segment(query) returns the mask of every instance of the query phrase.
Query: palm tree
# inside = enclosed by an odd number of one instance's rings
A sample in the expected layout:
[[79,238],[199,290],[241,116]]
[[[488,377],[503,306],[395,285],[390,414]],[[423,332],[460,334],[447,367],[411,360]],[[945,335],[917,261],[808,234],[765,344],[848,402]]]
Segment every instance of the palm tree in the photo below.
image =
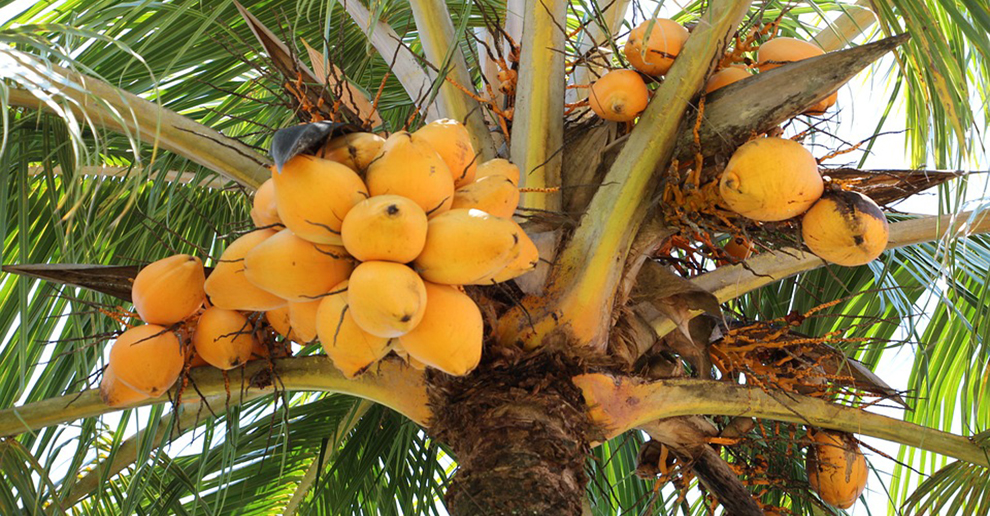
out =
[[[450,514],[704,513],[719,503],[728,514],[837,514],[810,490],[802,453],[807,427],[837,430],[903,444],[887,492],[892,507],[915,513],[988,514],[987,310],[990,218],[965,208],[965,175],[924,168],[965,170],[979,151],[986,105],[974,105],[990,86],[990,18],[984,1],[900,0],[878,3],[692,2],[672,17],[694,29],[686,45],[635,127],[601,122],[578,106],[580,87],[623,61],[613,42],[649,13],[625,0],[571,3],[559,0],[331,2],[47,0],[3,3],[2,93],[4,119],[0,219],[5,274],[0,281],[0,435],[0,514],[441,514],[442,498]],[[227,375],[199,368],[166,396],[122,412],[103,405],[96,391],[108,341],[117,334],[136,266],[178,252],[217,257],[227,238],[248,227],[249,194],[269,176],[267,150],[276,129],[321,119],[392,132],[439,116],[465,121],[481,160],[506,155],[526,173],[520,215],[546,263],[511,286],[478,288],[473,295],[488,302],[486,353],[479,368],[462,378],[410,369],[393,356],[356,380],[346,380],[313,345],[289,359],[253,362]],[[914,171],[828,170],[834,179],[888,204],[938,185],[941,217],[890,213],[890,245],[881,260],[856,268],[831,267],[801,247],[791,226],[746,227],[763,252],[739,264],[707,240],[732,233],[705,203],[691,213],[678,199],[690,169],[711,180],[732,150],[753,136],[773,130],[891,51],[896,59],[869,69],[894,84],[877,136],[897,100],[905,101]],[[705,97],[697,95],[723,54],[773,22],[779,34],[811,39],[833,53],[779,68]],[[896,393],[870,370],[899,350],[912,355],[908,392]],[[818,138],[844,129],[828,117],[788,128]],[[902,419],[875,413],[879,403],[904,406]],[[504,93],[498,71],[519,73]],[[832,23],[820,32],[814,24],[820,15]],[[851,45],[862,32],[872,43]]]

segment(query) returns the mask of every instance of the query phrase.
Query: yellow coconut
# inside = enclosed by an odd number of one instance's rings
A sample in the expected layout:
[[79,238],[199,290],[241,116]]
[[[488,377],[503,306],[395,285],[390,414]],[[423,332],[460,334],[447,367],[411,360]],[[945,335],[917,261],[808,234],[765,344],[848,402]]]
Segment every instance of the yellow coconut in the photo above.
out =
[[494,175],[481,178],[455,191],[454,197],[451,209],[477,209],[498,217],[511,218],[519,203],[520,193],[515,183],[508,176]]
[[295,333],[291,324],[289,303],[288,305],[265,312],[265,319],[275,332],[287,340],[299,342],[301,338]]
[[312,301],[329,291],[333,286],[347,278],[353,268],[353,262],[346,255],[346,251],[340,247],[316,244],[298,237],[290,230],[286,229],[271,237],[258,245],[244,257],[244,276],[254,285],[289,301],[298,302]]
[[767,71],[788,63],[822,55],[826,52],[814,44],[809,42],[790,37],[777,37],[761,45],[757,52],[757,66],[760,71]]
[[209,366],[208,362],[195,352],[194,346],[191,350],[186,350],[190,353],[189,362],[189,368],[196,368],[205,366]]
[[729,161],[721,177],[719,188],[723,201],[733,211],[748,218],[759,221],[782,221],[802,214],[822,196],[824,185],[814,156],[799,143],[787,139],[771,137],[757,139],[747,143],[737,149]]
[[727,67],[712,75],[706,83],[705,92],[710,93],[735,82],[748,78],[752,76],[749,72],[744,69],[736,67]]
[[834,92],[803,112],[804,114],[817,116],[823,114],[832,106],[837,102],[838,92]]
[[606,74],[592,84],[588,99],[591,109],[600,117],[606,120],[618,122],[626,122],[634,120],[646,107],[649,101],[649,91],[639,74],[632,70],[614,70]]
[[205,283],[204,288],[212,305],[225,309],[251,311],[266,311],[285,306],[287,301],[252,284],[244,275],[244,258],[252,249],[277,233],[275,230],[265,229],[251,232],[240,237],[229,245],[223,253]]
[[192,339],[197,354],[212,366],[224,370],[232,369],[245,363],[250,360],[253,348],[257,346],[253,325],[244,315],[238,312],[215,307],[211,307],[202,313]]
[[477,168],[475,181],[479,181],[483,178],[491,176],[503,176],[508,178],[513,184],[518,186],[520,179],[520,171],[518,167],[507,160],[501,158],[497,158],[481,163]]
[[427,216],[421,207],[410,199],[396,195],[382,195],[369,198],[355,206],[345,218],[341,231],[344,247],[352,256],[361,261],[381,260],[402,263],[407,263],[415,259],[422,250],[425,243],[427,231]]
[[414,262],[415,268],[426,281],[451,285],[480,284],[488,277],[502,270],[521,253],[521,232],[512,220],[493,216],[479,210],[450,210],[430,220],[424,249]]
[[178,254],[152,263],[141,269],[134,279],[131,292],[134,305],[141,319],[147,323],[163,325],[171,325],[187,318],[202,306],[205,295],[204,287],[205,279],[204,269],[200,259],[191,255]]
[[354,321],[365,331],[376,336],[390,338],[398,337],[408,332],[416,326],[422,318],[426,303],[426,295],[423,281],[417,273],[405,265],[382,261],[370,261],[362,263],[355,268],[349,279],[347,296]]
[[284,165],[281,173],[273,172],[272,176],[274,183],[279,215],[284,225],[301,238],[315,243],[341,245],[339,232],[344,217],[353,206],[368,197],[368,191],[360,177],[348,167],[336,162],[306,155],[297,155]]
[[455,287],[425,282],[427,304],[425,313],[419,324],[413,330],[399,338],[399,343],[410,356],[428,366],[456,376],[466,375],[478,365],[482,351],[484,325],[480,310],[471,298]]
[[348,378],[354,378],[390,352],[389,338],[378,337],[366,332],[355,323],[348,305],[348,281],[334,287],[333,292],[340,292],[326,297],[321,301],[317,313],[317,331],[321,345],[336,367]]
[[410,356],[404,349],[398,341],[398,339],[393,339],[391,345],[393,352],[408,365],[414,369],[422,371],[427,367],[421,362]]
[[400,131],[390,136],[383,147],[383,154],[368,167],[366,178],[369,192],[373,195],[397,195],[409,198],[421,207],[428,216],[433,216],[448,210],[453,200],[454,184],[449,168],[443,159],[433,148],[430,143],[421,137],[404,131]]
[[492,275],[479,281],[478,284],[493,284],[511,280],[535,269],[539,262],[539,252],[535,244],[522,229],[520,226],[513,221],[517,228],[520,239],[520,252],[518,256],[506,265],[503,269]]
[[741,236],[733,236],[725,244],[723,248],[726,253],[727,254],[737,260],[745,260],[753,253],[753,243],[748,239]]
[[865,458],[854,438],[848,434],[822,430],[808,433],[812,443],[806,458],[806,468],[810,485],[825,502],[838,508],[847,509],[853,505],[865,489],[868,476],[868,469]]
[[254,194],[253,205],[250,215],[256,227],[269,227],[278,224],[282,224],[278,214],[274,182],[270,177],[258,189]]
[[358,132],[341,136],[328,140],[317,154],[321,158],[341,163],[361,175],[365,173],[369,164],[378,156],[385,141],[382,137],[372,133]]
[[837,191],[825,194],[805,215],[802,220],[802,234],[804,242],[813,253],[825,260],[839,265],[850,266],[863,265],[877,258],[887,247],[889,232],[887,220],[879,206],[868,197],[857,192]]
[[685,28],[672,20],[666,19],[653,19],[645,21],[632,30],[624,47],[624,55],[633,67],[647,75],[658,76],[666,74],[669,70],[690,34]]
[[[789,37],[778,37],[767,42],[760,46],[757,56],[757,66],[760,71],[767,71],[785,64],[823,55],[825,51],[813,43]],[[806,110],[804,114],[815,115],[820,115],[837,102],[837,91],[833,93]]]
[[319,305],[322,299],[306,302],[289,302],[289,320],[292,330],[297,338],[291,340],[302,343],[307,343],[311,342],[317,338],[316,325],[316,316]]
[[109,364],[114,369],[117,379],[132,389],[153,397],[159,396],[174,384],[184,365],[183,350],[176,335],[162,326],[149,324],[132,328],[118,336],[110,351]]
[[441,119],[429,123],[413,133],[416,137],[421,138],[432,146],[435,151],[439,154],[447,165],[454,181],[455,188],[459,188],[475,180],[477,157],[471,141],[470,134],[464,125],[457,120],[449,119]]
[[147,394],[135,390],[118,380],[112,368],[108,366],[104,371],[99,388],[102,401],[107,405],[113,407],[119,407],[133,404],[149,398]]

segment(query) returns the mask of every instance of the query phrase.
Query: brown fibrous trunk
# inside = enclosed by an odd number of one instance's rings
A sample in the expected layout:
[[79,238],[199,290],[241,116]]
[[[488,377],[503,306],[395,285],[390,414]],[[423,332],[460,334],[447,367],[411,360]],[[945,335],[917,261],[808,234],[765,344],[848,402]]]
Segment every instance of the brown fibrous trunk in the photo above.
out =
[[580,515],[587,478],[583,468],[590,451],[590,440],[593,432],[580,391],[569,380],[577,370],[572,360],[553,354],[543,354],[509,364],[502,360],[484,363],[468,377],[453,378],[437,373],[431,374],[429,392],[434,416],[429,433],[451,446],[459,466],[445,495],[449,512],[454,516],[479,515]]

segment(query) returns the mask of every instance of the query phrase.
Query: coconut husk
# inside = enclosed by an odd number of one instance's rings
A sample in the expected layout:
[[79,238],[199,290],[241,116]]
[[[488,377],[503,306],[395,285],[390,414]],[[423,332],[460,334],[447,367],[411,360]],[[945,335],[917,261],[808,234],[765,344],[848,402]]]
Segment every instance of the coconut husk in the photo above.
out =
[[[2,272],[40,279],[59,284],[83,288],[109,295],[127,302],[131,302],[131,288],[135,277],[143,265],[123,266],[112,266],[88,264],[25,264],[21,265],[6,265],[2,267]],[[212,267],[204,267],[207,278],[212,271]]]
[[879,205],[886,207],[921,192],[940,185],[950,180],[964,176],[963,172],[932,170],[864,170],[853,168],[846,167],[833,169],[824,168],[820,170],[823,175],[849,189],[866,195]]

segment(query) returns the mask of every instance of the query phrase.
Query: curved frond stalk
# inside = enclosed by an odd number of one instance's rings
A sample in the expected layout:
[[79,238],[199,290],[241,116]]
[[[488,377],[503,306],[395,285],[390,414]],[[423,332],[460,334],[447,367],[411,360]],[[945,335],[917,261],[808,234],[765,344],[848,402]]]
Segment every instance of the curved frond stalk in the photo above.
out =
[[727,513],[736,516],[762,516],[764,512],[745,484],[740,480],[739,476],[708,442],[709,438],[718,436],[718,430],[712,423],[702,416],[669,418],[652,421],[639,428],[656,440],[668,447],[686,463],[692,464],[691,468],[705,487],[719,502]]
[[[788,248],[777,251],[761,253],[742,264],[724,266],[691,280],[695,285],[715,295],[721,303],[732,300],[756,289],[800,273],[808,271],[827,265],[822,259],[811,253],[800,249]],[[941,239],[986,233],[990,232],[990,212],[981,211],[937,216],[923,217],[891,224],[887,250]],[[649,321],[660,337],[675,329],[675,324],[665,316],[660,316]]]
[[990,450],[976,444],[969,438],[924,427],[896,419],[794,393],[768,393],[758,387],[708,380],[665,380],[647,383],[626,377],[618,378],[601,374],[586,374],[574,378],[574,382],[582,391],[593,419],[608,429],[606,437],[615,436],[659,419],[696,414],[754,417],[795,423],[865,435],[920,448],[975,464],[990,467]]
[[[148,170],[146,171],[136,167],[114,166],[77,166],[71,174],[99,178],[125,178],[135,175],[141,175],[170,182],[176,182],[184,184],[190,183],[197,179],[197,174],[191,171],[169,170],[163,172]],[[56,166],[49,171],[43,166],[30,166],[27,173],[31,176],[39,176],[50,172],[56,175],[60,175],[64,173],[60,166]],[[216,189],[222,188],[227,184],[227,180],[222,178],[214,178],[198,183],[199,186]]]
[[704,15],[620,153],[610,168],[570,241],[560,255],[550,281],[557,286],[551,308],[554,314],[544,314],[521,338],[531,346],[539,345],[545,335],[560,328],[567,332],[574,341],[587,345],[604,346],[615,293],[621,278],[622,264],[647,211],[649,199],[660,178],[656,171],[671,158],[679,132],[679,126],[686,113],[689,101],[699,90],[750,5],[747,0],[712,3]]
[[[66,509],[95,494],[101,482],[112,478],[137,460],[140,447],[148,442],[147,427],[121,443],[116,449],[109,464],[104,461],[97,464],[73,485],[70,491],[60,503],[62,507]],[[175,410],[161,419],[154,434],[150,437],[152,446],[156,447],[168,436],[168,442],[173,440],[195,427],[197,422],[201,422],[205,419],[203,414],[208,412],[198,410],[199,404],[180,407],[178,419],[175,418]],[[208,397],[207,402],[211,407],[224,407],[226,394]],[[242,398],[243,403],[262,396],[259,392],[250,397]]]
[[877,22],[876,14],[870,8],[870,0],[859,0],[853,5],[840,5],[843,10],[837,18],[833,20],[814,37],[812,42],[821,47],[824,51],[829,52],[840,49],[852,43],[854,39],[865,32]]
[[[100,80],[54,65],[48,65],[47,75],[57,75],[63,84],[60,88],[50,83],[46,91],[32,91],[16,87],[8,88],[8,105],[27,108],[51,110],[51,105],[42,98],[64,99],[74,113],[89,124],[138,138],[147,143],[173,152],[247,187],[256,188],[270,176],[268,158],[255,150],[210,128]],[[2,53],[17,54],[16,50],[4,49]]]
[[[391,26],[382,21],[373,22],[371,12],[359,1],[341,2],[354,23],[364,31],[370,42],[387,64],[410,98],[415,102],[428,98],[433,83],[436,79],[436,73],[429,69],[424,69],[418,62],[417,58],[407,46],[401,44],[401,40]],[[428,120],[438,119],[446,116],[437,102],[417,106]]]
[[[280,390],[293,391],[300,390],[342,393],[364,398],[394,409],[419,425],[426,426],[431,418],[426,402],[426,392],[422,373],[393,360],[382,362],[371,371],[349,381],[337,370],[327,356],[308,357],[276,360],[273,373],[265,360],[254,361],[245,366],[243,373],[246,381],[244,386],[230,385],[230,405],[240,404],[254,397]],[[0,435],[15,435],[84,418],[93,417],[121,409],[106,406],[101,400],[98,389],[92,389],[0,411]],[[214,396],[226,395],[225,381],[221,371],[209,368],[201,368],[192,371],[191,375],[197,389],[187,389],[183,394],[183,402],[189,401],[188,410],[196,411],[200,409],[199,394],[211,400]],[[142,406],[168,402],[176,394],[174,389],[165,396],[144,401],[133,406]]]
[[[520,187],[541,189],[559,187],[561,179],[563,132],[565,79],[564,74],[564,57],[566,17],[568,2],[564,0],[526,0],[524,7],[527,18],[523,25],[519,73],[516,89],[516,107],[514,111],[511,140],[510,158],[519,168],[522,174]],[[523,210],[559,211],[561,206],[561,193],[524,192],[519,203]]]
[[[282,516],[292,516],[297,513],[300,506],[314,485],[322,468],[326,467],[331,457],[327,457],[325,462],[318,455],[313,460],[282,512]],[[354,429],[361,418],[366,414],[373,404],[367,401],[362,401],[355,405],[345,418],[340,421],[331,438],[331,442],[327,444],[327,449],[336,451],[344,438]]]
[[474,82],[458,43],[454,26],[445,2],[441,0],[410,0],[410,4],[425,57],[431,64],[440,70],[438,100],[445,116],[456,119],[465,124],[471,136],[475,152],[479,153],[479,161],[484,161],[495,157],[495,149],[479,103],[454,85],[443,79],[448,78],[470,90],[474,90]]

